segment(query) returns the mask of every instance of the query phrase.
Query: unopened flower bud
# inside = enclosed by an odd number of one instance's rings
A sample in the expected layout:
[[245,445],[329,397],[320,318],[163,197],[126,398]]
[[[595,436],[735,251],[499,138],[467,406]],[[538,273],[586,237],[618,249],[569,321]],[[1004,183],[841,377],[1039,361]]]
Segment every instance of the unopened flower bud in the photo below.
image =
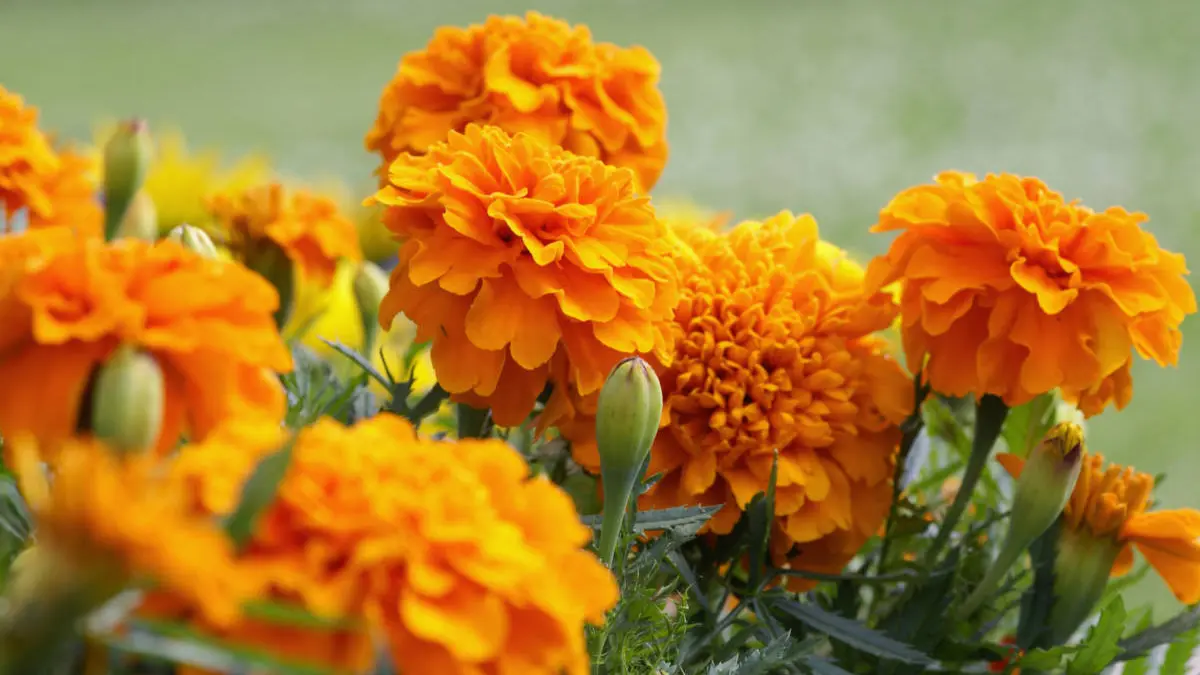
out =
[[354,279],[353,290],[363,329],[363,339],[361,347],[364,354],[370,356],[375,350],[381,326],[378,319],[380,305],[389,288],[389,277],[380,267],[369,261],[364,261],[359,266]]
[[120,124],[104,148],[104,176],[105,230],[108,240],[115,237],[122,223],[125,213],[142,184],[152,156],[152,144],[146,123],[142,120],[135,119]]
[[153,200],[147,192],[139,191],[127,208],[118,231],[118,237],[155,241],[158,237],[158,225],[157,210]]
[[119,452],[136,452],[155,447],[162,429],[165,400],[163,373],[154,357],[129,345],[121,345],[99,369],[94,385],[91,415],[91,432]]
[[618,536],[632,491],[642,476],[643,468],[658,430],[662,411],[662,392],[658,377],[648,363],[636,356],[623,360],[614,367],[600,392],[596,417],[596,438],[600,459],[604,498],[604,513],[600,543],[601,559],[607,564],[611,564]]
[[217,259],[219,255],[215,245],[209,235],[202,229],[185,223],[172,228],[167,235],[167,239],[178,242],[184,247],[206,258]]
[[[963,606],[963,613],[971,613],[992,592],[1021,554],[1059,518],[1078,480],[1085,450],[1082,428],[1071,422],[1061,422],[1052,427],[1040,443],[1032,450],[1017,479],[1008,531],[1000,552],[986,576]],[[1002,456],[1000,461],[1011,461]]]

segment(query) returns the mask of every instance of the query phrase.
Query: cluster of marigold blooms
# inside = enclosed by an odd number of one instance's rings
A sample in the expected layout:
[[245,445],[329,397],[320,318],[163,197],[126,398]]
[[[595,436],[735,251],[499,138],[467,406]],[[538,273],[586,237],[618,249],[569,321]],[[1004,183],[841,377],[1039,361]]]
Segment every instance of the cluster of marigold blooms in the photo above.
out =
[[[815,572],[839,572],[878,531],[889,511],[900,425],[913,411],[913,372],[943,395],[994,395],[1013,407],[1056,389],[1087,416],[1130,401],[1133,352],[1164,365],[1177,361],[1182,319],[1197,310],[1182,256],[1162,250],[1134,212],[1088,210],[1032,178],[948,172],[893,198],[874,230],[900,232],[886,255],[863,267],[820,237],[813,218],[788,212],[728,226],[723,216],[658,214],[647,196],[666,163],[666,113],[656,60],[645,50],[594,42],[586,28],[533,14],[438,31],[425,49],[405,55],[383,94],[366,146],[381,156],[378,191],[366,200],[399,244],[398,259],[376,312],[383,328],[411,320],[417,342],[428,342],[433,375],[454,402],[488,410],[501,427],[534,421],[540,432],[564,436],[582,468],[599,469],[593,421],[600,387],[617,361],[638,354],[662,380],[663,412],[648,471],[663,476],[642,498],[641,508],[723,504],[704,531],[728,534],[777,466],[772,562]],[[293,364],[280,328],[279,262],[300,288],[328,289],[362,258],[352,217],[333,200],[247,171],[208,184],[214,194],[178,193],[189,172],[153,169],[144,183],[161,229],[187,222],[208,231],[224,251],[210,255],[168,237],[103,239],[95,172],[86,155],[55,150],[20,97],[0,89],[0,201],[9,220],[24,213],[28,228],[0,238],[0,409],[6,456],[37,516],[40,553],[110,560],[122,580],[153,578],[140,613],[189,620],[211,634],[354,672],[373,660],[372,640],[381,635],[402,672],[588,672],[582,624],[599,623],[618,599],[614,579],[584,547],[589,537],[565,492],[530,473],[518,453],[499,439],[438,441],[386,413],[348,427],[325,419],[290,435],[281,423],[288,403],[277,377]],[[1112,549],[1114,574],[1128,569],[1135,544],[1185,603],[1200,600],[1200,512],[1148,510],[1152,478],[1090,456],[1065,514],[1073,535]],[[92,435],[96,376],[124,346],[132,347],[162,375],[162,419],[148,452],[118,453]],[[291,466],[248,543],[236,549],[214,521],[234,509],[257,462],[293,440]],[[244,610],[255,599],[275,599],[352,622],[329,631],[276,625]],[[905,364],[882,333],[899,321]],[[796,591],[814,583],[795,576],[786,582]]]

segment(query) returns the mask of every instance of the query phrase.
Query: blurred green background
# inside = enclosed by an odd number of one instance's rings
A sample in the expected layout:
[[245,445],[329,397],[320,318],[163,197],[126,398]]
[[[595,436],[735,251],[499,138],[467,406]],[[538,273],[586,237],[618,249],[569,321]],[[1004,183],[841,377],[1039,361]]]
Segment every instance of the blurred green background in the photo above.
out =
[[[45,126],[86,139],[96,120],[138,114],[156,126],[179,125],[194,145],[216,145],[231,153],[264,150],[289,174],[316,179],[334,176],[368,188],[374,160],[361,148],[381,91],[403,53],[423,46],[437,25],[477,23],[491,13],[541,11],[590,26],[598,40],[646,45],[663,63],[662,85],[670,111],[671,160],[655,195],[686,196],[741,217],[765,216],[784,208],[814,213],[826,237],[864,256],[882,252],[889,238],[866,232],[881,206],[896,192],[946,169],[1038,175],[1064,194],[1098,208],[1118,204],[1151,214],[1150,227],[1165,246],[1200,259],[1200,4],[1176,0],[1093,0],[869,1],[567,0],[525,3],[482,0],[0,0],[0,81],[41,108]],[[1159,494],[1164,505],[1200,505],[1200,465],[1190,457],[1200,426],[1191,385],[1200,380],[1200,350],[1188,344],[1177,370],[1138,364],[1134,402],[1123,412],[1109,411],[1092,422],[1092,448],[1168,478]],[[1168,610],[1174,602],[1156,577],[1142,584],[1138,596]]]

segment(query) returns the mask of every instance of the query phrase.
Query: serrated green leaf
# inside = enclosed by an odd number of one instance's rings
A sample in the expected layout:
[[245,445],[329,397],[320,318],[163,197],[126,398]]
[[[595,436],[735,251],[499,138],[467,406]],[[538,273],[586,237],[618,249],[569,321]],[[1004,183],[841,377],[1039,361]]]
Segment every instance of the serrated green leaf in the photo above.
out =
[[1053,671],[1059,669],[1067,657],[1076,652],[1078,648],[1073,646],[1058,646],[1049,649],[1037,648],[1032,649],[1025,653],[1019,660],[1020,668],[1037,671]]
[[[632,527],[633,532],[638,533],[657,530],[671,531],[680,536],[687,537],[693,536],[723,505],[709,506],[683,507],[638,512]],[[584,524],[594,529],[600,529],[602,516],[587,516],[580,519]]]
[[1128,660],[1138,658],[1158,646],[1169,643],[1178,636],[1197,628],[1200,624],[1200,604],[1157,626],[1139,632],[1126,638],[1119,643],[1123,651],[1117,660]]
[[294,442],[294,437],[280,449],[261,460],[243,486],[241,498],[237,507],[225,522],[225,530],[239,549],[247,543],[252,535],[259,519],[274,499],[278,488],[286,474],[290,464]]
[[[1188,671],[1188,665],[1196,651],[1200,638],[1200,631],[1193,629],[1172,640],[1163,657],[1163,662],[1158,671],[1158,675],[1186,675]],[[1130,672],[1128,663],[1122,675]]]
[[1150,664],[1148,658],[1142,658],[1130,661],[1124,664],[1121,675],[1148,675],[1150,672]]
[[1117,643],[1124,632],[1127,615],[1122,597],[1118,596],[1102,610],[1099,620],[1088,632],[1081,644],[1081,648],[1072,660],[1067,669],[1068,675],[1095,675],[1103,671],[1117,656],[1121,650]]
[[815,656],[804,656],[799,661],[806,667],[808,671],[814,675],[853,675],[848,671],[843,669],[832,662]]
[[858,621],[834,614],[811,603],[802,603],[792,600],[783,599],[772,603],[773,607],[813,629],[862,652],[883,658],[915,665],[932,665],[934,660],[909,645],[889,637],[870,628]]

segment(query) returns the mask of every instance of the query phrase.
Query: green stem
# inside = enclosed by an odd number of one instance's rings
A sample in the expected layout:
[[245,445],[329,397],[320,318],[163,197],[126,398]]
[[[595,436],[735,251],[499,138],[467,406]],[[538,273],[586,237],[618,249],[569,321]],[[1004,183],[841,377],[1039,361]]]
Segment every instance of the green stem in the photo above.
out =
[[105,224],[104,229],[106,241],[112,241],[116,239],[126,212],[133,198],[129,197],[122,199],[114,199],[112,195],[106,193],[105,198],[104,210]]
[[977,405],[971,453],[963,476],[961,485],[939,528],[938,532],[928,552],[929,569],[932,569],[971,500],[976,486],[983,473],[995,442],[999,436],[1009,409],[999,397],[989,394],[983,397]]
[[885,532],[876,567],[877,573],[883,573],[888,563],[888,556],[893,539],[892,535],[899,509],[899,504],[903,488],[902,481],[908,459],[915,441],[924,427],[924,418],[922,414],[923,403],[928,394],[928,389],[921,383],[922,375],[919,371],[913,378],[914,392],[914,406],[910,416],[901,424],[902,436],[893,471],[892,497],[885,527]]
[[637,476],[631,473],[630,480],[622,481],[604,481],[603,516],[598,551],[598,557],[610,570],[613,566],[617,544],[619,540],[633,487]]
[[489,434],[490,428],[490,411],[486,409],[481,410],[459,402],[457,406],[458,437],[462,439],[471,438],[486,438]]

